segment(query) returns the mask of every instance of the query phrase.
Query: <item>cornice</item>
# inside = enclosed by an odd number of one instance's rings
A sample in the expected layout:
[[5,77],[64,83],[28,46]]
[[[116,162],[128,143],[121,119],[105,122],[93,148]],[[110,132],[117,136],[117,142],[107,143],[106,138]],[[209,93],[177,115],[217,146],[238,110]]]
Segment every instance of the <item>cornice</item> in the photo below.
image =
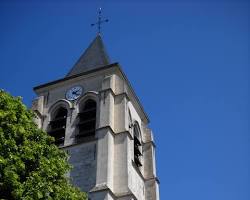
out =
[[64,77],[64,78],[49,82],[50,83],[44,83],[46,84],[39,85],[33,88],[34,92],[35,91],[42,88],[52,85],[68,80],[69,80],[82,76],[93,73],[103,70],[111,68],[118,65],[117,61],[116,63],[113,63],[109,65],[106,65],[102,67],[91,70],[81,73],[67,77]]

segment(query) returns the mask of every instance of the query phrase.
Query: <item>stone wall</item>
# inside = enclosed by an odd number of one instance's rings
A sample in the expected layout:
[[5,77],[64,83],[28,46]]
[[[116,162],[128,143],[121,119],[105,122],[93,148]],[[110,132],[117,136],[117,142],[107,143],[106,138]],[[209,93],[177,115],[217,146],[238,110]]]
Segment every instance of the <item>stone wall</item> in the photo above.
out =
[[97,164],[96,153],[96,143],[95,141],[93,142],[87,143],[71,146],[64,149],[69,153],[70,156],[69,161],[73,166],[73,168],[70,172],[70,178],[72,179],[72,183],[77,186],[83,191],[88,191],[90,190],[95,186],[96,182],[96,168]]

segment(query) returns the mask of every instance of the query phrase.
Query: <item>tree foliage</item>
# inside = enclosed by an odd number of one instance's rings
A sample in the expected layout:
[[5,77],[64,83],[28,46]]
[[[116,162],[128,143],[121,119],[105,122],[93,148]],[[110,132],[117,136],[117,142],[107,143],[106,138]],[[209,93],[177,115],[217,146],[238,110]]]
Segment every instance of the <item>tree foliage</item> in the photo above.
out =
[[19,200],[35,200],[39,199],[54,200],[86,200],[86,194],[71,185],[67,176],[66,175],[69,171],[71,167],[67,161],[68,157],[66,153],[53,144],[53,138],[37,127],[33,120],[34,114],[29,110],[25,106],[22,102],[20,97],[15,98],[3,91],[0,91],[0,199]]

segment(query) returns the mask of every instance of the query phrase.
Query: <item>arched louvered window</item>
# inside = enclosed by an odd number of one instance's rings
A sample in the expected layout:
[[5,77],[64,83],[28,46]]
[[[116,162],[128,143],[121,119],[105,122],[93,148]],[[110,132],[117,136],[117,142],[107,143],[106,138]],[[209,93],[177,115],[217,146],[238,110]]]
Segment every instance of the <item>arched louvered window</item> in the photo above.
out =
[[66,127],[67,113],[67,109],[60,107],[55,112],[54,116],[53,116],[51,121],[50,122],[50,128],[48,134],[55,138],[55,144],[58,145],[62,145],[64,144],[65,134]]
[[137,167],[141,167],[142,165],[142,144],[140,135],[139,130],[139,129],[138,125],[135,125],[134,128],[134,161]]
[[96,123],[96,103],[94,100],[90,99],[84,103],[84,104],[81,110],[80,109],[79,117],[78,130],[79,128],[78,138],[86,137],[95,135]]

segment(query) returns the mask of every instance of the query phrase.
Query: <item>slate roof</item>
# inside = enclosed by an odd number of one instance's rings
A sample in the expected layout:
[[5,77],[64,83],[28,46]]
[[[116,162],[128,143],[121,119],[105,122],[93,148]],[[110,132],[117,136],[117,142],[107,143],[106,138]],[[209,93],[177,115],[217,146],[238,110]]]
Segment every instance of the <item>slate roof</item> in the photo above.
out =
[[105,50],[105,49],[101,36],[98,34],[94,40],[93,40],[89,46],[81,56],[79,59],[66,76],[67,77],[68,77],[79,74],[85,72],[95,69],[103,67],[103,66],[111,64],[108,56]]

